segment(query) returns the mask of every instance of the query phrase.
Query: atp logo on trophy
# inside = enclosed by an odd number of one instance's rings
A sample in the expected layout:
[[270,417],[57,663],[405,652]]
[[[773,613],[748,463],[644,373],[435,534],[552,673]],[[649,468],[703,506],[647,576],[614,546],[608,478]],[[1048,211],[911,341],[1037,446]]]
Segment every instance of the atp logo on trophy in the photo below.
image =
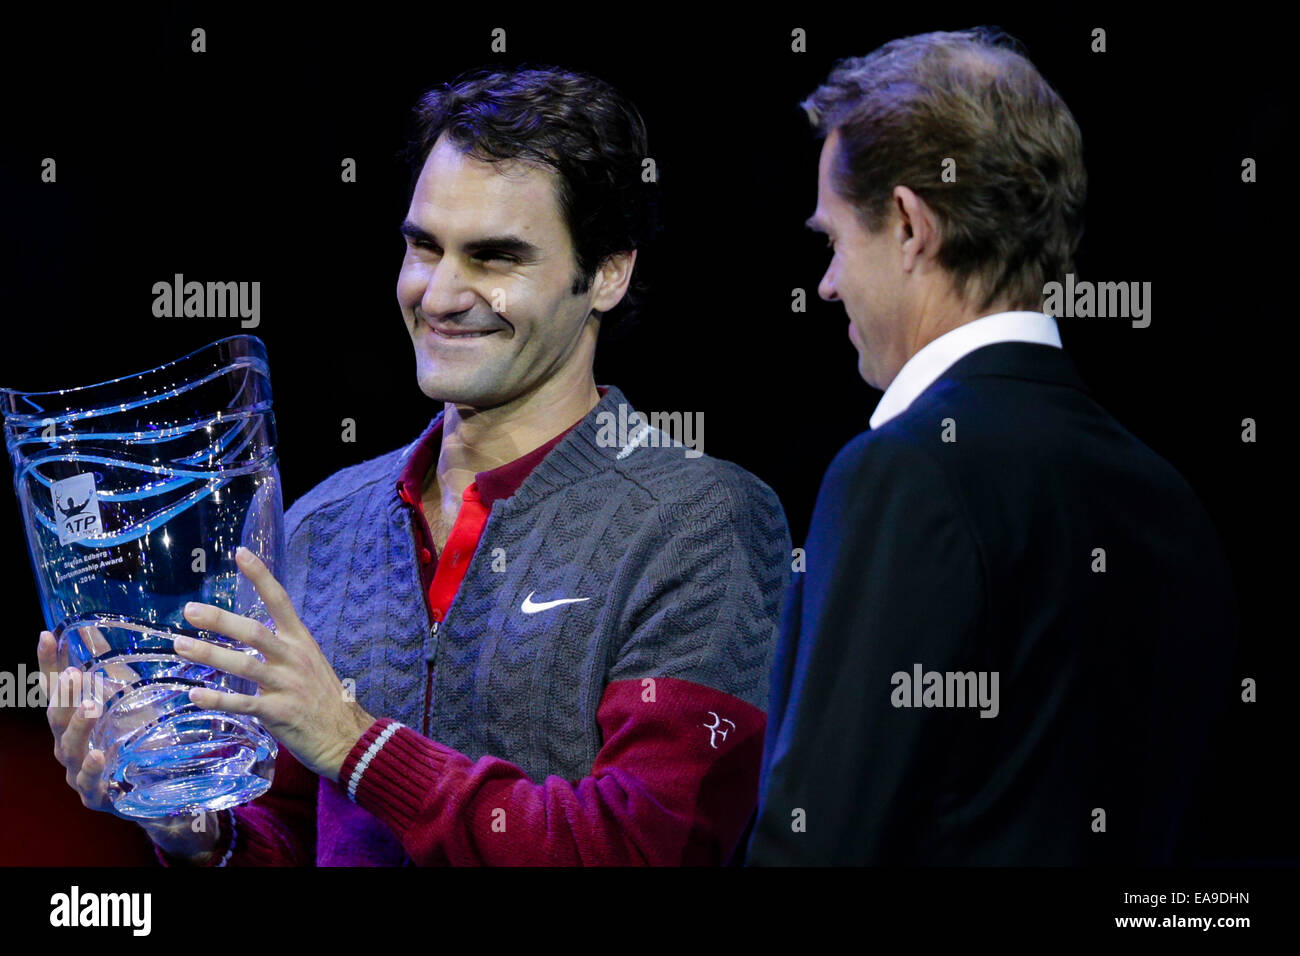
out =
[[51,491],[58,522],[59,541],[62,546],[93,536],[101,529],[101,521],[95,487],[95,477],[93,473],[85,473],[61,480],[51,481]]

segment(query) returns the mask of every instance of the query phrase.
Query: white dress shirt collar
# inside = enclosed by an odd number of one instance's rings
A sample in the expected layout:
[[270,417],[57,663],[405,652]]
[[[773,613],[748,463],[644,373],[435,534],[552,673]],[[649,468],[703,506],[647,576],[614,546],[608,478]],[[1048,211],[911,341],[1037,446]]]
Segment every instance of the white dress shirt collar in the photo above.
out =
[[1056,319],[1043,313],[1024,311],[1007,311],[978,318],[941,335],[917,351],[903,366],[885,391],[869,421],[870,427],[874,429],[900,414],[950,367],[963,357],[981,347],[1002,342],[1027,342],[1062,347]]

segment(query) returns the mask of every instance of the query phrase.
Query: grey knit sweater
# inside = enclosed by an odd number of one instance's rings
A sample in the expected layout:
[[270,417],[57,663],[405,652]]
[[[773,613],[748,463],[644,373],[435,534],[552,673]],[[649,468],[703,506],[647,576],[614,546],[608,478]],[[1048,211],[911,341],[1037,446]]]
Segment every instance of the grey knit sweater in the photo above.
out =
[[[683,447],[644,430],[637,445],[601,447],[601,412],[618,416],[623,393],[611,385],[597,406],[544,457],[512,496],[496,501],[447,617],[434,634],[417,564],[411,512],[397,495],[397,480],[415,444],[337,472],[294,503],[286,517],[288,548],[284,583],[301,617],[343,680],[354,680],[357,700],[373,716],[391,718],[472,760],[487,754],[509,761],[538,783],[553,775],[574,782],[588,775],[603,744],[597,709],[611,684],[651,677],[676,679],[736,698],[761,712],[766,706],[779,609],[790,571],[790,535],[780,503],[770,488],[737,465],[706,456],[688,458]],[[403,862],[413,845],[390,818],[381,822],[348,801],[338,784],[320,781],[316,862]],[[584,597],[539,613],[523,613],[522,604]],[[717,746],[718,735],[700,729],[700,745]],[[256,814],[242,824],[256,830]]]

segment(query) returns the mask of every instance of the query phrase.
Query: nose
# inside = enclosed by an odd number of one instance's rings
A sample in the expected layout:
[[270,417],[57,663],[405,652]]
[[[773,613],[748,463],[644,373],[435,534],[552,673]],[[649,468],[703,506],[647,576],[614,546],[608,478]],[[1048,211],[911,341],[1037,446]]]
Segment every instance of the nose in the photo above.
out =
[[420,302],[420,307],[425,316],[431,319],[438,319],[468,311],[475,306],[476,293],[463,278],[456,264],[445,257],[431,266],[428,275],[428,280]]
[[837,301],[839,297],[836,290],[835,281],[833,274],[833,265],[829,265],[818,286],[818,293],[821,298],[826,301]]

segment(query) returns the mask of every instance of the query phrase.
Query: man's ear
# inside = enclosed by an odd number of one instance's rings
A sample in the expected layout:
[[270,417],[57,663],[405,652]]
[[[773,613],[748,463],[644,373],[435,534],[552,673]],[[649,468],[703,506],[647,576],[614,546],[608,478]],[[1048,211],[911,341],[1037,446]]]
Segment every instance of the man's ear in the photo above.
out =
[[933,258],[936,253],[941,239],[936,218],[933,211],[923,199],[906,186],[896,186],[893,191],[894,207],[899,219],[900,237],[903,241],[904,269],[910,271],[918,257],[925,256]]
[[630,283],[637,254],[636,249],[612,254],[605,259],[596,272],[593,283],[594,291],[592,302],[592,310],[603,313],[609,311],[622,300]]

